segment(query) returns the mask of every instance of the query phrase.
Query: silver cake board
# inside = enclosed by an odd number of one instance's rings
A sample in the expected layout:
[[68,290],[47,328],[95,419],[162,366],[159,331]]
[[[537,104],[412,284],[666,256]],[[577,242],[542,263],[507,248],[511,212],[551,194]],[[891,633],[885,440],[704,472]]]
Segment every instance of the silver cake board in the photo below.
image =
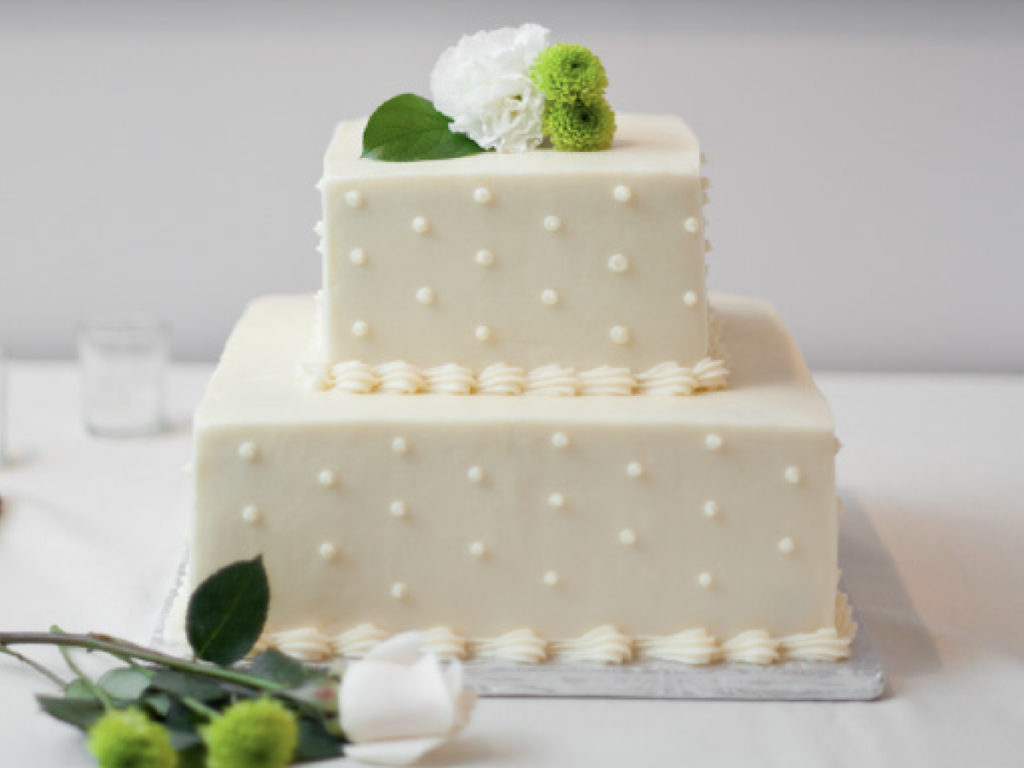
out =
[[[770,665],[727,663],[699,666],[660,661],[642,660],[618,666],[552,661],[537,665],[523,665],[484,659],[470,659],[464,663],[466,687],[485,697],[533,697],[791,701],[862,701],[876,699],[884,693],[886,683],[881,664],[845,585],[840,582],[840,590],[846,594],[857,630],[851,646],[851,658],[842,662],[785,661]],[[170,646],[167,640],[172,611],[185,580],[185,557],[161,613],[153,640],[154,645],[168,652],[180,653],[182,648]]]

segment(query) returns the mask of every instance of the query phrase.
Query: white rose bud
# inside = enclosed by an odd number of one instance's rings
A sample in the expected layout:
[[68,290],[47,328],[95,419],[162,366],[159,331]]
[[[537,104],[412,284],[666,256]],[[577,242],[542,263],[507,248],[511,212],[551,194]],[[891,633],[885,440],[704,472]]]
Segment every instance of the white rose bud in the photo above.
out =
[[435,654],[421,652],[421,635],[417,632],[407,632],[395,636],[374,648],[363,660],[352,663],[344,672],[339,691],[340,724],[350,742],[345,748],[346,756],[359,761],[384,765],[409,765],[453,736],[467,723],[475,701],[475,694],[462,689],[462,666],[455,660],[443,669]]

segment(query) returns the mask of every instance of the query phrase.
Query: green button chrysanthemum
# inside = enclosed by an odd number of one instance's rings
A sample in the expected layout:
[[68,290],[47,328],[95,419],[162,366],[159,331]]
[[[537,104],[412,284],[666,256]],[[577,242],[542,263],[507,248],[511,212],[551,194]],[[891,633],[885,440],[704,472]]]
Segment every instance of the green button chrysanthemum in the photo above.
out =
[[601,99],[608,82],[605,70],[599,58],[585,47],[574,44],[563,43],[551,46],[542,51],[535,60],[531,72],[531,76],[536,86],[546,97],[549,101],[572,102],[576,101],[593,102]]
[[604,98],[589,104],[580,101],[569,103],[549,101],[546,106],[543,123],[545,133],[549,134],[554,148],[561,151],[586,151],[603,150],[610,146],[616,129],[615,114]]
[[208,750],[207,768],[282,768],[289,763],[297,745],[298,731],[295,716],[282,704],[268,697],[233,704],[200,731]]
[[174,768],[178,760],[177,754],[171,745],[167,731],[160,725],[152,721],[138,709],[110,710],[89,729],[87,743],[88,749],[96,758],[100,768]]

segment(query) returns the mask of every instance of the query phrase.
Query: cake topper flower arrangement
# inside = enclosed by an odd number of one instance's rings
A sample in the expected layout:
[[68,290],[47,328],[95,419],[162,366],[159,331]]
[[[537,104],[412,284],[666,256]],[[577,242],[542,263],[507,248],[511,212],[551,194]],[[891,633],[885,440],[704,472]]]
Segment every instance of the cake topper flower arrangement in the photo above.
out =
[[467,35],[440,55],[429,77],[432,101],[407,92],[385,102],[370,116],[363,134],[363,157],[387,161],[407,161],[453,158],[489,151],[513,153],[536,150],[548,137],[555,151],[591,151],[609,148],[615,131],[615,116],[606,99],[607,76],[599,58],[583,46],[572,44],[548,44],[549,30],[533,23],[514,28],[506,28]]
[[[420,653],[420,633],[398,634],[340,672],[303,664],[274,649],[251,655],[266,620],[271,593],[261,558],[228,565],[200,584],[189,600],[186,630],[194,656],[186,660],[102,634],[71,635],[54,626],[50,633],[0,633],[0,653],[12,656],[46,676],[61,689],[61,695],[36,697],[45,713],[86,732],[88,748],[102,768],[282,768],[288,764],[348,757],[367,764],[408,765],[446,741],[466,724],[476,698],[462,688],[462,671],[457,660],[443,668],[435,655]],[[56,645],[74,677],[68,681],[11,647],[28,644]],[[70,652],[73,648],[106,654],[122,663],[95,680],[82,671]]]

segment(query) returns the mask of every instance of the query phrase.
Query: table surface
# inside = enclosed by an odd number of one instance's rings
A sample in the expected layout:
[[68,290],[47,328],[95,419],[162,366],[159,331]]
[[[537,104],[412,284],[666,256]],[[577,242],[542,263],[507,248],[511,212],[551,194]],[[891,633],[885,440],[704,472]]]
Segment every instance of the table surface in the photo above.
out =
[[[1009,766],[1023,763],[1016,738],[1024,728],[1024,537],[1024,377],[822,374],[817,379],[833,407],[844,447],[837,460],[845,512],[841,519],[840,555],[846,582],[889,675],[889,689],[881,701],[862,703],[797,703],[504,699],[482,700],[466,733],[431,757],[427,764],[471,766],[619,766],[623,765],[766,766]],[[0,629],[42,630],[57,622],[68,631],[100,630],[148,642],[185,543],[187,479],[180,470],[191,454],[188,417],[210,373],[209,366],[174,366],[168,395],[175,428],[153,439],[113,440],[87,436],[81,428],[75,367],[67,364],[18,363],[11,366],[9,394],[11,463],[0,470]],[[92,765],[77,732],[39,713],[32,694],[51,691],[48,681],[6,657],[0,659],[0,765],[73,768]],[[58,667],[58,658],[45,648],[34,654]]]

